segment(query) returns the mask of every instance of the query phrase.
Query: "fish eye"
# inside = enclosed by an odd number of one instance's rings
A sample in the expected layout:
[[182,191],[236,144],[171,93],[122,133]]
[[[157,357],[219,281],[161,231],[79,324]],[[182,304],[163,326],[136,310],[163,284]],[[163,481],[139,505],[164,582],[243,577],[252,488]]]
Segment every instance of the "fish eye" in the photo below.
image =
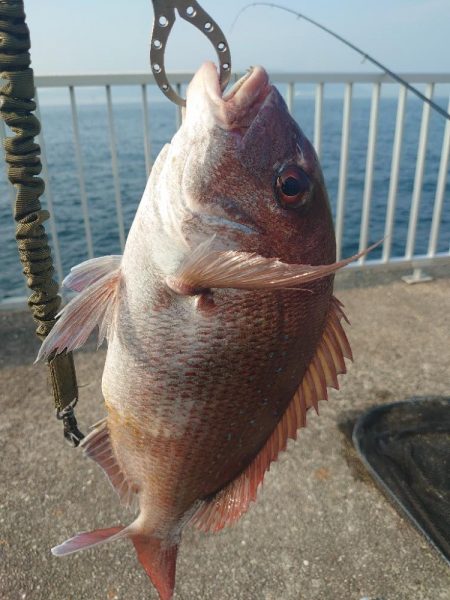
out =
[[306,205],[310,195],[311,181],[309,177],[305,171],[297,165],[293,164],[284,167],[277,173],[274,186],[274,191],[275,197],[279,205],[283,208],[299,208]]

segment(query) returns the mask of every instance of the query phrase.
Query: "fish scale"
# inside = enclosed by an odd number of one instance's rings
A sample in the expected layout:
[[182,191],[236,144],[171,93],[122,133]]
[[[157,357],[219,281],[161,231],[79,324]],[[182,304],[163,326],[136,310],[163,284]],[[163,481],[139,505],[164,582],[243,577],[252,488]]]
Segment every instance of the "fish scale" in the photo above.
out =
[[[172,488],[189,490],[182,498],[178,493],[179,506],[175,514],[175,522],[197,500],[211,495],[230,481],[249,464],[279,420],[300,382],[325,324],[323,310],[318,310],[314,285],[310,284],[311,293],[287,291],[274,293],[235,293],[233,301],[227,291],[222,301],[216,293],[217,317],[226,323],[220,355],[207,341],[197,353],[197,366],[184,364],[193,358],[190,350],[199,337],[197,329],[190,327],[191,340],[184,333],[179,341],[181,355],[164,352],[169,340],[157,331],[148,340],[160,340],[151,350],[152,361],[142,367],[146,374],[140,377],[134,372],[130,380],[127,360],[123,371],[117,363],[105,369],[104,383],[109,391],[108,377],[121,386],[106,398],[121,414],[123,425],[120,429],[119,461],[124,472],[135,473],[135,428],[127,428],[127,416],[136,414],[135,403],[139,406],[139,427],[150,432],[146,444],[140,446],[143,457],[139,460],[140,470],[147,475],[157,466],[156,474],[149,478],[151,488],[155,480]],[[181,395],[194,402],[190,420],[184,424],[189,435],[162,442],[154,423],[171,421],[174,404],[180,406],[179,399]],[[161,315],[163,322],[172,322],[171,336],[185,330],[185,323],[177,318],[181,312],[190,323],[194,319],[191,315],[175,307],[170,315]],[[199,331],[206,330],[205,341],[215,336],[215,318],[197,316],[195,321]],[[115,348],[116,340],[127,337],[119,322],[114,338],[110,341],[109,356],[118,356],[122,362],[126,348]],[[249,374],[270,391],[270,403],[261,411],[260,396],[253,382],[248,381]],[[158,469],[164,456],[171,456],[169,473]],[[233,432],[238,444],[227,439],[232,421],[240,424]],[[328,284],[328,296],[320,295],[323,305],[327,307],[332,287]],[[165,381],[165,386],[158,394],[152,381]],[[126,460],[128,446],[133,450],[130,465]],[[150,383],[141,384],[141,380],[151,371]],[[190,450],[190,465],[186,463],[186,445]],[[139,259],[135,255],[136,272],[140,274]],[[187,297],[191,310],[195,311],[194,300]],[[179,458],[183,466],[182,476],[176,462]],[[115,429],[110,432],[114,446]],[[314,303],[315,309],[313,316],[309,306]],[[257,414],[259,426],[252,424]],[[173,518],[171,505],[168,519]],[[289,330],[289,340],[284,339]],[[323,283],[315,285],[323,289]],[[160,425],[165,431],[168,426]]]

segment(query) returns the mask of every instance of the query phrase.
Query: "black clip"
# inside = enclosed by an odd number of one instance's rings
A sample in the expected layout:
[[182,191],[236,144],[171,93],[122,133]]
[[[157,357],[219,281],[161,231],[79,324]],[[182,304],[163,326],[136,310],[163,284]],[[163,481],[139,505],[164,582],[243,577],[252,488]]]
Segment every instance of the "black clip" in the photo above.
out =
[[75,398],[70,404],[63,409],[56,411],[56,418],[63,421],[63,430],[64,438],[71,447],[78,447],[81,441],[85,436],[79,429],[75,415],[74,408],[78,402],[78,398]]

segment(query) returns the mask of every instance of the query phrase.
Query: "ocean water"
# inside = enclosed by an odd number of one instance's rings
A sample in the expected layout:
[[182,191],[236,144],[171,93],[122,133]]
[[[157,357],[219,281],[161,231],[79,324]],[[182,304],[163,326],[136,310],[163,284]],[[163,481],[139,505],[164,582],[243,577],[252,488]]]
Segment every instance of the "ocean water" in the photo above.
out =
[[[68,104],[59,106],[41,106],[41,111],[54,204],[54,215],[59,238],[64,273],[88,257],[84,232],[70,110]],[[78,108],[82,153],[95,256],[120,253],[110,152],[107,110],[104,104],[81,104]],[[118,158],[123,209],[126,231],[130,226],[146,183],[141,104],[131,101],[114,102],[115,131],[118,143]],[[353,98],[344,230],[343,256],[348,256],[358,250],[365,173],[370,107],[370,98],[357,97]],[[393,256],[404,256],[415,170],[422,108],[422,103],[414,98],[408,98],[405,124],[392,249]],[[376,241],[383,237],[385,222],[397,104],[394,97],[381,97],[369,237],[369,241]],[[4,169],[0,169],[0,234],[1,252],[0,299],[24,295],[24,283],[14,239],[14,226],[11,214],[11,203]],[[420,254],[427,251],[445,123],[444,119],[432,111],[431,115],[415,253]],[[332,208],[335,214],[339,171],[343,99],[335,97],[325,97],[323,111],[322,156],[321,160]],[[175,107],[166,101],[149,103],[152,158],[156,158],[163,145],[170,140],[175,131]],[[310,94],[295,99],[294,115],[306,135],[312,140],[314,117],[314,101]],[[448,252],[450,243],[450,182],[448,180],[437,251]],[[377,249],[370,258],[380,257],[381,250]],[[446,98],[436,98],[445,108]],[[46,206],[46,196],[41,201]]]

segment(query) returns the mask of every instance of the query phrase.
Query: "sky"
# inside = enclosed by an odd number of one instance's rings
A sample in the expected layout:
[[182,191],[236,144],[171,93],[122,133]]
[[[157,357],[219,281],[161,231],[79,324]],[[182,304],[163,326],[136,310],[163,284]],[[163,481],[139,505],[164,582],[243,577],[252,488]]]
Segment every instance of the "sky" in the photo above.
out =
[[[32,65],[37,75],[115,73],[140,73],[149,71],[148,51],[153,15],[152,3],[147,0],[24,0],[32,43]],[[280,4],[302,12],[345,37],[391,69],[400,72],[450,72],[450,0],[316,0],[309,2],[298,0],[280,0]],[[341,71],[356,72],[360,71],[377,72],[376,68],[339,42],[311,25],[284,12],[266,7],[251,8],[244,12],[231,31],[232,23],[238,11],[248,3],[244,0],[201,0],[200,4],[219,24],[227,37],[231,49],[233,70],[241,71],[254,64],[261,64],[269,71],[295,71],[314,72]],[[204,36],[193,27],[178,18],[170,36],[166,54],[166,70],[193,71],[205,60],[215,58],[214,50]]]

